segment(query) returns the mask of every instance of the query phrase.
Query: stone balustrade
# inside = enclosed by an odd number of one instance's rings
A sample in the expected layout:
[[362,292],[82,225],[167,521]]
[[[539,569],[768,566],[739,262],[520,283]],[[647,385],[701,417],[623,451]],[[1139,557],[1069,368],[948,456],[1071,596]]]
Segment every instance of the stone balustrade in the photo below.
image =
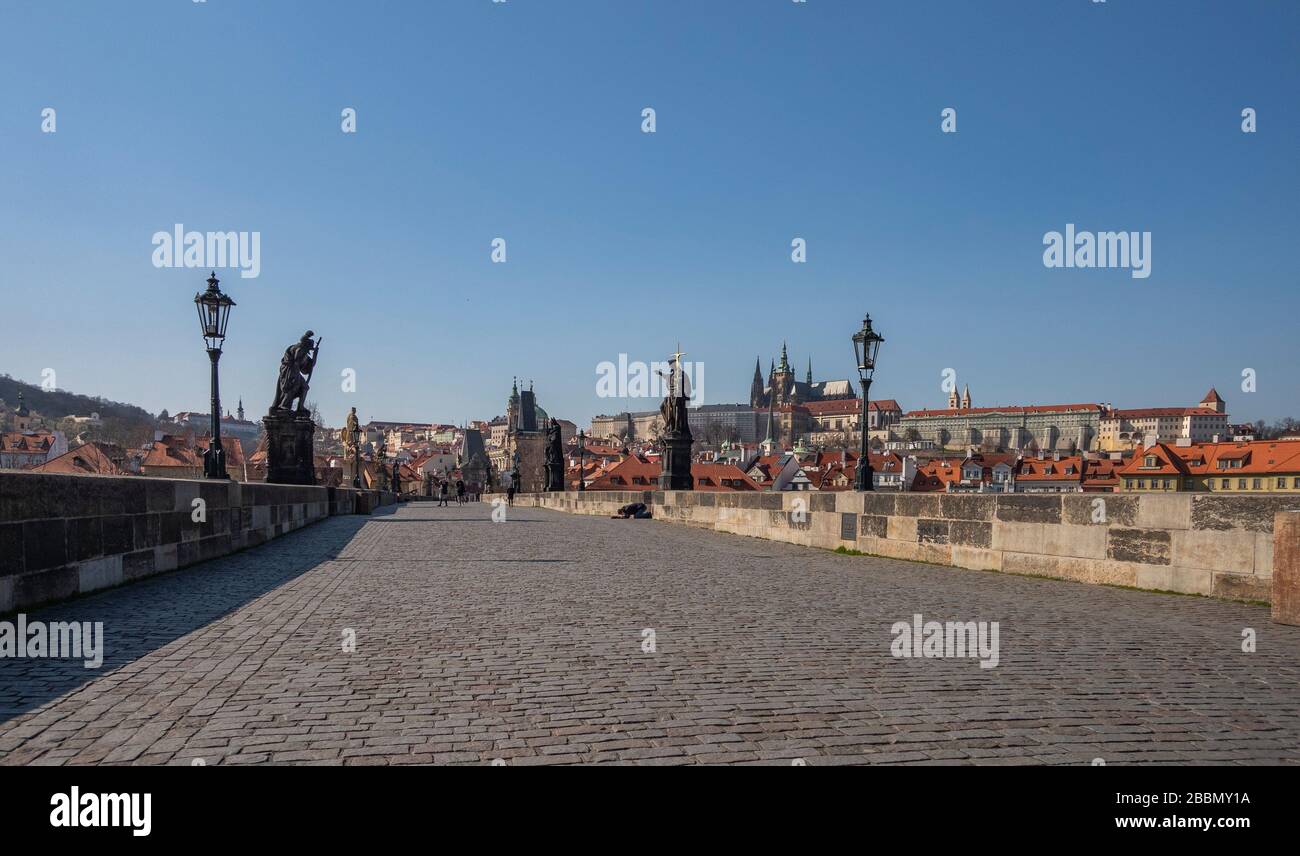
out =
[[217,481],[51,474],[0,471],[0,614],[21,610],[137,580],[251,547],[333,515],[363,513],[396,500],[392,494],[339,488]]
[[572,492],[516,495],[516,503],[607,516],[626,503],[644,502],[658,520],[827,549],[842,547],[875,555],[986,570],[1244,600],[1270,601],[1274,569],[1274,515],[1300,511],[1300,494],[1255,497],[1202,494],[995,494],[808,492],[761,493],[642,491]]

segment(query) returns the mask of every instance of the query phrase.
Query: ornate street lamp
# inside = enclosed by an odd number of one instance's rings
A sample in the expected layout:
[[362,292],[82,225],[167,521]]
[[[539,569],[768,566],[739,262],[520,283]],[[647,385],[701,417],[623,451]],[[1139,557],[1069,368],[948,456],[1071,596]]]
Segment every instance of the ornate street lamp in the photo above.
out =
[[868,402],[870,385],[873,378],[879,346],[884,342],[883,338],[873,330],[870,315],[865,315],[861,330],[855,333],[852,337],[862,390],[861,441],[860,458],[856,469],[854,490],[861,492],[874,490],[873,478],[869,459],[868,438]]
[[211,441],[204,455],[204,477],[211,479],[229,479],[225,466],[225,456],[221,441],[218,367],[230,312],[235,303],[230,297],[220,291],[218,281],[214,271],[207,281],[208,287],[206,291],[196,294],[194,299],[211,365]]
[[585,491],[584,468],[585,442],[585,433],[580,429],[577,440],[579,447],[578,452],[579,456],[578,475],[578,485],[577,490],[581,492]]

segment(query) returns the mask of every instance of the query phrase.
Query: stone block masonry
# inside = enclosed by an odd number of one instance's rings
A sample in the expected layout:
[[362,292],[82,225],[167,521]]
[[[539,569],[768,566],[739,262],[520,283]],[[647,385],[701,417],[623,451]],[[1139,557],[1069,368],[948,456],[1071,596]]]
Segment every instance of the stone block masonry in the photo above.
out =
[[[1271,601],[1274,593],[1274,519],[1300,517],[1300,495],[1267,497],[1194,495],[1086,494],[985,494],[810,492],[751,493],[647,491],[563,493],[516,496],[517,503],[578,513],[608,515],[629,502],[644,502],[658,520],[825,549],[843,547],[874,555],[977,569],[1201,595],[1236,600]],[[1288,548],[1287,556],[1300,556],[1300,544]],[[856,515],[856,526],[845,525],[844,515]]]
[[370,512],[374,507],[395,502],[395,495],[354,489],[231,482],[52,474],[0,471],[0,614],[19,611],[133,581],[253,547],[329,516]]

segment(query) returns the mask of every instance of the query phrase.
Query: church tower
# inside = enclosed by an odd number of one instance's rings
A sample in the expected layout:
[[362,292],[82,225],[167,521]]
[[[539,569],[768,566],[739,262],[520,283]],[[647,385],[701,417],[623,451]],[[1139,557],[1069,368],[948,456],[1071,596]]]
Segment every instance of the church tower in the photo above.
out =
[[237,416],[238,420],[243,421],[245,420],[245,411],[242,404],[242,398],[241,396],[238,402],[237,412]]
[[786,343],[783,342],[781,360],[773,374],[771,383],[773,400],[779,405],[793,402],[794,378],[792,370],[789,364]]
[[757,356],[756,361],[754,375],[751,384],[750,401],[751,407],[757,408],[763,406],[764,402],[764,386],[760,362]]
[[508,400],[507,411],[507,431],[512,432],[517,431],[519,427],[519,402],[520,400],[516,376],[512,381],[512,391]]
[[813,377],[811,365],[811,357],[809,356],[808,360],[806,376],[806,383],[810,388],[813,383]]
[[968,383],[964,387],[961,404],[962,409],[967,409],[971,408],[971,400]]
[[952,409],[953,410],[958,409],[960,403],[959,401],[958,394],[954,385],[953,389],[950,391],[947,404],[948,409]]

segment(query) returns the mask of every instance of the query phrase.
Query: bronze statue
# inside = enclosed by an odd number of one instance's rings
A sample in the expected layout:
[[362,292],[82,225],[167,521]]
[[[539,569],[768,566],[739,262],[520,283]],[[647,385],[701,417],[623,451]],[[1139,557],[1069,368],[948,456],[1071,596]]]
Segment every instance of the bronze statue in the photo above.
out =
[[301,414],[305,412],[307,393],[312,372],[316,362],[320,341],[312,342],[313,331],[308,330],[298,342],[288,348],[283,355],[277,380],[277,387],[274,401],[270,410],[271,414],[294,411],[294,401],[297,400],[297,413]]
[[546,430],[547,440],[545,450],[544,482],[543,491],[564,491],[564,454],[562,444],[562,433],[558,421],[552,416]]

